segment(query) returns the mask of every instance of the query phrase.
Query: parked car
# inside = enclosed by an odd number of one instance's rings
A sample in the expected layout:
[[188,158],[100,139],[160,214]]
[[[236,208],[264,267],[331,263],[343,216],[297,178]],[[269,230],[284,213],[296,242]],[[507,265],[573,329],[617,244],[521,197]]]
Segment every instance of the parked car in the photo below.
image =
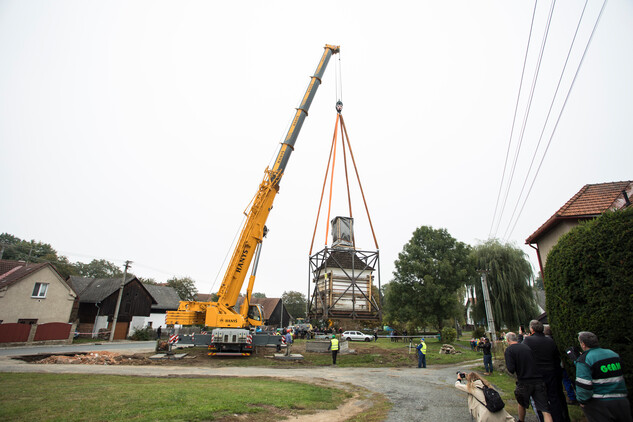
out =
[[345,331],[342,335],[342,339],[349,341],[363,341],[368,342],[372,340],[373,340],[373,336],[365,334],[359,331]]

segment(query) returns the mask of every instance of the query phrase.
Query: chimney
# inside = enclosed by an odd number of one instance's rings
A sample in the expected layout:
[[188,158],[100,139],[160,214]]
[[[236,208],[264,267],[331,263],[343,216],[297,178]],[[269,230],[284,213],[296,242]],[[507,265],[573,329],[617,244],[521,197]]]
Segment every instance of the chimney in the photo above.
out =
[[625,205],[624,208],[625,208],[631,205],[631,203],[627,194],[626,190],[623,189],[622,192],[623,197],[625,201]]

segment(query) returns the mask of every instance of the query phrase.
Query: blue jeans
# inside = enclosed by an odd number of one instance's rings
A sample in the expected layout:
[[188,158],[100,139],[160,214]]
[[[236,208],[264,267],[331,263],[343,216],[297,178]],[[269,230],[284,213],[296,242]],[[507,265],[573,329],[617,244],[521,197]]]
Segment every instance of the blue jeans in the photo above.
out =
[[426,368],[426,359],[425,354],[421,353],[418,353],[418,368]]
[[491,373],[493,372],[492,355],[483,355],[483,359],[485,370],[485,372]]

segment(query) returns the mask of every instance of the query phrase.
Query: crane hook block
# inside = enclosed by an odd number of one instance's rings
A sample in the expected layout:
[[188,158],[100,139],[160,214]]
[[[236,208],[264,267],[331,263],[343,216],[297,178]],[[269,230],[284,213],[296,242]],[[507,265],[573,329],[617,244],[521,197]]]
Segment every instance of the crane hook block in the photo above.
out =
[[341,113],[343,108],[343,104],[339,99],[336,104],[336,109],[337,113]]

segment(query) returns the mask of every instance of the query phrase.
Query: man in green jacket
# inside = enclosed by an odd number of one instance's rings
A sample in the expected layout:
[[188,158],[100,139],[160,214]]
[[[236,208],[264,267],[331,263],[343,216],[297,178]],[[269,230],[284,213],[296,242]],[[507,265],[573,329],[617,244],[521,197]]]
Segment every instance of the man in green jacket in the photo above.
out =
[[575,361],[576,371],[576,392],[577,398],[589,422],[616,421],[633,422],[619,355],[611,350],[600,348],[597,336],[590,332],[580,332],[578,338],[583,354]]

